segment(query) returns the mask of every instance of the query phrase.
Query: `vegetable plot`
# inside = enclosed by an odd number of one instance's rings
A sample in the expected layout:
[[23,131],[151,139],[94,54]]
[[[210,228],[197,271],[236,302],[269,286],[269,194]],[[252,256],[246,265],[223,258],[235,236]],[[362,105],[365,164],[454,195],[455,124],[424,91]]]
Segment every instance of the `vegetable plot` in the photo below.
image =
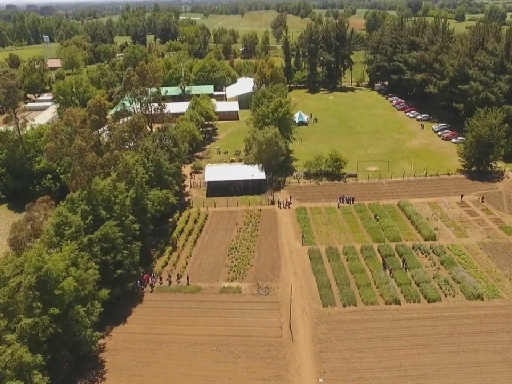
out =
[[391,242],[400,242],[402,239],[398,230],[395,225],[393,221],[388,215],[387,213],[379,203],[369,203],[368,207],[372,213],[379,216],[378,224],[381,228],[386,238]]
[[304,207],[299,207],[294,211],[296,211],[297,219],[298,220],[302,235],[304,235],[304,245],[311,246],[316,245],[313,232],[310,221],[308,215],[307,209]]
[[352,306],[357,306],[357,300],[355,294],[352,289],[350,284],[350,280],[348,275],[346,271],[339,252],[338,248],[329,245],[326,249],[326,256],[328,260],[331,267],[332,272],[338,288],[341,303],[343,307]]
[[374,243],[385,243],[385,237],[379,225],[375,219],[370,213],[367,208],[365,204],[359,203],[354,205],[355,210],[359,217],[363,225]]
[[409,220],[421,236],[424,241],[437,241],[437,235],[424,217],[420,215],[411,203],[407,201],[399,201],[398,206]]
[[321,252],[318,248],[314,247],[309,247],[308,254],[314,276],[316,281],[317,287],[322,305],[322,307],[335,307],[335,299],[331,284],[324,265],[322,256]]
[[346,245],[343,249],[343,255],[346,257],[348,266],[351,273],[354,278],[357,288],[358,288],[361,299],[364,304],[369,306],[378,304],[377,298],[372,286],[371,282],[364,267],[359,258],[358,253],[355,247],[351,245]]

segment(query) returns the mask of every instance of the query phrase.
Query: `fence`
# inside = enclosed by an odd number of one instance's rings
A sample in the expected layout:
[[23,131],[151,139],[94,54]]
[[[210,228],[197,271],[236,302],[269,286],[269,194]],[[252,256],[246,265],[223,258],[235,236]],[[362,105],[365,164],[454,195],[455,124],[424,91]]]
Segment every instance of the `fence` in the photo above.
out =
[[249,196],[227,197],[209,198],[211,197],[196,197],[192,198],[191,203],[193,207],[204,208],[225,208],[248,207],[261,207],[273,205],[272,204],[271,198],[265,195],[258,195],[256,196]]

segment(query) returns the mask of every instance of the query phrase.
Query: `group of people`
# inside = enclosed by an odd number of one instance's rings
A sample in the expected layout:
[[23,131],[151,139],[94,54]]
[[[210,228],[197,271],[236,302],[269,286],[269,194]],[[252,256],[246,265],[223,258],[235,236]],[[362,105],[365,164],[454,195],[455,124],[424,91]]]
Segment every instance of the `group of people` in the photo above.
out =
[[353,205],[355,202],[355,198],[354,196],[350,196],[340,195],[337,201],[338,210],[341,204],[346,204]]
[[[153,271],[151,274],[147,273],[142,273],[136,282],[138,291],[144,291],[149,286],[152,293],[156,285],[156,284],[163,285],[163,278],[161,274],[157,276],[156,272]],[[176,280],[177,284],[180,284],[183,277],[179,271],[176,276]],[[170,271],[167,276],[167,281],[169,286],[173,285],[172,284],[172,276]],[[188,274],[186,274],[186,285],[190,285],[190,279]]]
[[292,196],[289,197],[284,200],[282,200],[278,199],[277,202],[278,208],[281,209],[291,209],[292,200]]

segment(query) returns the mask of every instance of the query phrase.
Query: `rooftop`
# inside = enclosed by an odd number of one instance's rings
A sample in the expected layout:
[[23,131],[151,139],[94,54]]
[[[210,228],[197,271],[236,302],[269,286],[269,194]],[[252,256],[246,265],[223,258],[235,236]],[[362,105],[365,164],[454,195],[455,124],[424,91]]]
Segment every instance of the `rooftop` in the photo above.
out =
[[58,69],[62,67],[62,64],[60,59],[55,59],[55,58],[53,59],[48,59],[46,62],[48,68],[50,69],[54,68]]
[[236,83],[226,87],[226,96],[228,99],[243,95],[248,94],[253,92],[254,84],[254,78],[244,77],[238,79]]
[[260,165],[249,165],[241,163],[231,163],[227,164],[206,164],[204,171],[204,182],[227,181],[257,180],[265,180],[267,176]]
[[[208,94],[206,95],[214,94],[214,85],[199,85],[197,86],[187,86],[185,89],[185,93],[191,95],[195,95]],[[179,87],[161,87],[161,94],[164,96],[180,96],[182,93],[182,89]]]

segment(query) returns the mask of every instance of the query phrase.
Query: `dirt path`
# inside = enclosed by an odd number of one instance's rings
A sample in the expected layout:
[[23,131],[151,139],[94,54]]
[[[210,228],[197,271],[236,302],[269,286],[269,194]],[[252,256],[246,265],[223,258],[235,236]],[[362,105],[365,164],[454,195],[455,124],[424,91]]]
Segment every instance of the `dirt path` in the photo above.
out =
[[297,227],[294,210],[280,211],[277,217],[279,232],[279,243],[282,265],[281,272],[281,291],[283,306],[287,306],[283,310],[283,334],[291,324],[291,345],[293,358],[291,370],[292,374],[292,383],[302,384],[307,383],[317,383],[319,376],[317,365],[317,359],[313,333],[313,324],[317,306],[312,295],[314,291],[309,287],[315,287],[305,247],[301,247],[301,242],[297,235],[299,231],[289,229]]

